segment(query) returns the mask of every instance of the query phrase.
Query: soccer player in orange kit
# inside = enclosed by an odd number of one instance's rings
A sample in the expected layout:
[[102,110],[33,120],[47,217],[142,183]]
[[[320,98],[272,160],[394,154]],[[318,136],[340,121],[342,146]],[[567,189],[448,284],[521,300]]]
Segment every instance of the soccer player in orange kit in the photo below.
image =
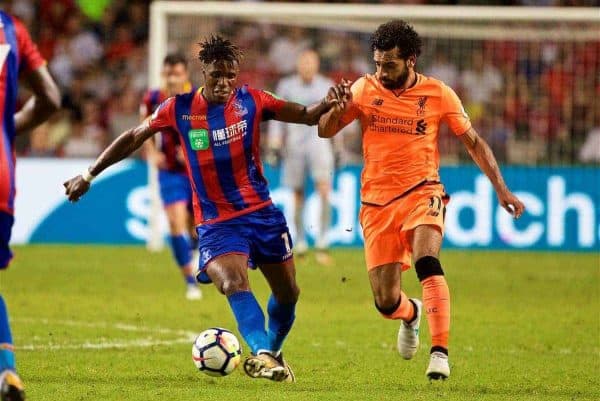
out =
[[[385,318],[402,320],[398,335],[398,350],[403,358],[410,359],[415,355],[419,346],[419,326],[423,307],[428,320],[432,343],[430,362],[425,374],[431,379],[445,379],[449,377],[448,342],[450,323],[450,295],[442,267],[438,258],[443,236],[445,208],[448,198],[440,181],[438,139],[440,122],[444,121],[464,144],[471,157],[493,184],[500,204],[517,219],[525,211],[522,202],[510,192],[503,179],[494,156],[489,147],[472,126],[456,93],[440,81],[415,72],[416,61],[421,51],[421,39],[412,27],[403,20],[393,20],[379,26],[370,40],[377,73],[367,75],[337,91],[338,99],[345,99],[320,118],[319,137],[332,137],[353,120],[360,119],[363,133],[364,166],[361,179],[361,201],[360,222],[364,233],[366,262],[376,307]],[[401,273],[411,266],[412,261],[423,289],[423,301],[408,297],[401,291]]]

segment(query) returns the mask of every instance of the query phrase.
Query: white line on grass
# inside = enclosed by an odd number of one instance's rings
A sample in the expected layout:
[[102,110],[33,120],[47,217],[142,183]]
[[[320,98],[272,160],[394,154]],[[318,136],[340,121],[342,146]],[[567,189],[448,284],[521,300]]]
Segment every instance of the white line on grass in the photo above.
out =
[[54,320],[42,318],[31,318],[21,317],[12,320],[17,322],[42,324],[60,326],[82,327],[89,328],[112,329],[128,332],[143,332],[155,334],[167,334],[174,335],[178,338],[161,340],[149,337],[129,340],[104,341],[95,343],[91,342],[58,344],[54,343],[44,344],[28,344],[17,346],[16,349],[27,350],[52,350],[75,349],[117,349],[162,346],[166,346],[185,343],[189,344],[194,340],[196,333],[191,331],[171,329],[160,327],[151,327],[139,326],[126,323],[114,322],[88,322],[73,320]]
[[29,318],[19,317],[10,320],[17,322],[55,325],[92,328],[112,328],[117,330],[133,332],[147,332],[163,334],[172,334],[184,336],[195,336],[195,332],[184,330],[172,329],[161,327],[150,327],[134,325],[128,323],[114,322],[89,322],[73,320],[54,320],[42,318]]
[[14,347],[18,350],[36,351],[39,350],[59,350],[92,349],[96,350],[101,349],[116,349],[139,348],[158,346],[167,346],[179,344],[191,344],[191,340],[187,338],[183,339],[165,340],[143,339],[137,339],[126,341],[125,340],[121,341],[97,343],[86,342],[79,344],[70,343],[64,344],[28,344]]

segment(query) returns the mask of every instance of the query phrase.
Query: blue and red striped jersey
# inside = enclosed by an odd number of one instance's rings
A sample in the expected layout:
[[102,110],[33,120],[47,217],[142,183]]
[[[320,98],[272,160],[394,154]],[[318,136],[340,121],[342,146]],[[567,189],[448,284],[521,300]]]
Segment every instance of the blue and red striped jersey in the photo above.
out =
[[7,13],[0,11],[0,146],[0,211],[13,214],[14,208],[14,200],[16,192],[15,181],[15,168],[16,160],[14,144],[16,134],[15,129],[14,115],[16,110],[19,74],[30,72],[44,65],[45,61],[39,52],[22,22]]
[[264,91],[244,86],[237,89],[225,104],[209,104],[202,93],[203,88],[193,92],[169,98],[158,107],[149,121],[150,127],[161,131],[170,130],[178,134],[184,151],[187,172],[191,182],[194,195],[193,199],[195,220],[197,224],[211,223],[230,219],[254,211],[271,204],[271,200],[259,155],[260,122],[271,119],[286,102]]
[[[186,171],[185,166],[178,156],[180,149],[179,135],[172,131],[165,131],[157,134],[158,148],[165,156],[166,170],[185,174]],[[154,89],[147,91],[140,106],[140,113],[143,118],[147,117],[153,113],[160,104],[168,98],[168,97],[165,91],[158,89]]]

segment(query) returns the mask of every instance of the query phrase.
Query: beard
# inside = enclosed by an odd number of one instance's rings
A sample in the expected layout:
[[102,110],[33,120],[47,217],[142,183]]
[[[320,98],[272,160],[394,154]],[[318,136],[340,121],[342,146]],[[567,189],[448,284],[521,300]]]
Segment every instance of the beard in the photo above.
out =
[[409,75],[409,69],[405,67],[405,70],[400,74],[396,80],[380,80],[381,84],[387,89],[393,90],[400,89],[403,87],[408,79]]

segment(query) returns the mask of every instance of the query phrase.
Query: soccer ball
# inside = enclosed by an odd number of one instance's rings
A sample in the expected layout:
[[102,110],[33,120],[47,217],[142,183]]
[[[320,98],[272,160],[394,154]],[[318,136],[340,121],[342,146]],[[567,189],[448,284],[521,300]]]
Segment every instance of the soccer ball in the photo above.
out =
[[233,372],[240,363],[242,350],[238,340],[232,332],[222,328],[209,328],[198,335],[192,347],[192,358],[195,365],[201,372],[211,376],[226,376]]

